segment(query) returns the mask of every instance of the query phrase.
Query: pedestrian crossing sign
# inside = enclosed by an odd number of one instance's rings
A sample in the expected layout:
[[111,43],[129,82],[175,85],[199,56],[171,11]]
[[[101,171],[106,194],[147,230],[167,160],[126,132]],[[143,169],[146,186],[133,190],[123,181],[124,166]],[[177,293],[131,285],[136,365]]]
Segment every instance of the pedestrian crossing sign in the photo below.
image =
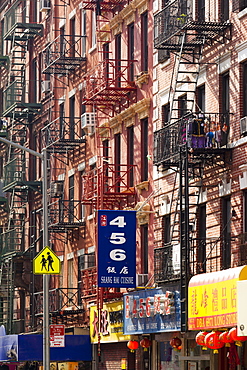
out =
[[33,270],[34,274],[60,274],[60,260],[56,254],[47,246],[46,245],[33,260]]

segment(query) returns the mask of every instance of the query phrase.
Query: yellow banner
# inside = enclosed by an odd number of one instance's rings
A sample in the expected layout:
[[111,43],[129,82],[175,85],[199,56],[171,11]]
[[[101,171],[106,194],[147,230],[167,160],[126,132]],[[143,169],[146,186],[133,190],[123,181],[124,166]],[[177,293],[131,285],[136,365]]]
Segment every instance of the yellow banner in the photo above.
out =
[[90,307],[90,337],[92,343],[98,343],[100,334],[100,343],[113,342],[130,341],[130,335],[123,335],[123,302],[113,302],[115,303],[104,304],[102,309],[100,313],[100,319],[99,314],[97,307],[95,306]]
[[189,287],[188,296],[189,301],[188,308],[188,324],[189,330],[210,329],[224,327],[231,327],[237,325],[237,284],[238,278],[234,279],[223,281],[205,285],[201,285]]

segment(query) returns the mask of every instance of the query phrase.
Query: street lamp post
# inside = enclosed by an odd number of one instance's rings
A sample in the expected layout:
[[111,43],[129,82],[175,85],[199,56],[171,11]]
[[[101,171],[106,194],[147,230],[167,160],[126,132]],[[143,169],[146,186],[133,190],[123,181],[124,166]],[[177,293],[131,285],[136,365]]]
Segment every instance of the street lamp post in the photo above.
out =
[[[42,185],[42,192],[43,214],[43,247],[48,246],[48,212],[47,189],[47,152],[46,148],[42,149],[41,153],[32,150],[16,143],[8,140],[4,138],[0,137],[0,141],[8,145],[24,151],[37,157],[41,159],[42,165],[43,178]],[[49,331],[49,275],[43,274],[43,366],[44,370],[50,370],[50,354]]]

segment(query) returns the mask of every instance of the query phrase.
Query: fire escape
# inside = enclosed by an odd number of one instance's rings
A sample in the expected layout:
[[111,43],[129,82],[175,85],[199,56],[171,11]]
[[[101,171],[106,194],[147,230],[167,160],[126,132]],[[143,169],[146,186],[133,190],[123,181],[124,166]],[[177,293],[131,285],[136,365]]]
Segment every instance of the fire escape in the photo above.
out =
[[[7,333],[25,331],[25,312],[15,312],[13,306],[14,298],[18,297],[19,301],[24,304],[23,296],[30,294],[28,279],[22,278],[24,270],[30,269],[30,252],[25,250],[24,242],[26,235],[25,224],[27,203],[30,190],[40,193],[41,181],[29,181],[28,176],[29,163],[25,153],[10,146],[7,150],[6,159],[4,166],[4,182],[3,191],[8,194],[8,218],[6,226],[1,235],[2,243],[1,253],[0,280],[1,288],[0,292],[1,318],[1,324],[5,325]],[[9,46],[9,55],[1,57],[1,63],[8,67],[8,74],[6,80],[6,86],[3,92],[3,109],[2,116],[6,119],[8,139],[24,146],[27,139],[27,127],[41,111],[41,105],[29,99],[29,92],[30,84],[26,77],[26,70],[28,45],[35,38],[43,35],[43,26],[30,21],[25,4],[20,1],[15,1],[6,11],[4,15],[4,26],[3,39]],[[27,268],[26,263],[29,263],[29,268]]]
[[[181,297],[181,331],[186,332],[187,292],[188,281],[192,275],[201,272],[196,265],[199,244],[195,237],[198,206],[203,187],[204,169],[216,166],[226,167],[230,150],[227,145],[229,129],[229,112],[223,113],[208,113],[198,109],[195,104],[197,83],[201,67],[203,63],[204,49],[209,47],[215,42],[224,43],[231,38],[229,21],[211,20],[206,18],[202,11],[193,18],[193,10],[188,2],[183,0],[175,0],[167,3],[165,7],[154,17],[154,47],[159,50],[166,50],[174,54],[174,66],[171,81],[169,97],[170,109],[168,123],[163,127],[154,133],[154,163],[162,170],[171,168],[175,170],[174,181],[174,186],[169,205],[172,213],[170,242],[160,248],[156,248],[154,252],[155,270],[155,281],[160,284],[171,280],[180,281]],[[173,264],[173,252],[178,247],[180,251],[180,259],[179,268],[175,268]],[[210,132],[218,130],[221,139],[213,145],[210,139]]]
[[[64,176],[70,159],[78,155],[85,155],[86,147],[86,142],[81,129],[81,118],[73,115],[65,116],[63,104],[59,105],[56,93],[56,89],[64,90],[68,83],[70,77],[81,73],[85,73],[86,65],[86,59],[83,47],[85,39],[83,36],[69,35],[59,35],[59,36],[49,43],[43,52],[44,66],[42,73],[49,78],[43,82],[49,82],[48,92],[52,98],[50,99],[52,116],[48,123],[41,129],[42,143],[42,147],[46,148],[47,152],[48,187],[48,226],[50,243],[53,244],[53,241],[58,240],[62,243],[66,243],[69,238],[78,237],[79,231],[85,233],[85,223],[81,216],[82,212],[82,204],[80,199],[75,199],[73,187],[70,183],[68,193],[64,192]],[[49,289],[49,308],[53,322],[67,325],[80,324],[85,324],[85,310],[81,308],[81,300],[78,288],[69,287],[61,288]],[[43,304],[43,292],[38,292],[34,294],[35,319],[37,324],[42,316]]]
[[[90,10],[95,11],[96,15],[97,45],[99,58],[99,62],[96,66],[86,73],[83,84],[83,93],[84,99],[82,103],[90,109],[84,114],[85,128],[89,127],[92,116],[96,143],[97,166],[84,175],[83,192],[83,196],[82,200],[83,204],[91,206],[92,209],[123,209],[132,203],[135,198],[135,189],[129,185],[129,179],[133,174],[134,168],[131,164],[114,163],[113,159],[110,155],[110,150],[109,143],[112,138],[111,133],[111,129],[103,122],[107,122],[132,104],[136,102],[136,86],[130,77],[134,61],[121,59],[112,58],[110,49],[105,47],[104,42],[100,39],[100,35],[105,33],[110,32],[108,25],[110,19],[123,8],[123,1],[119,0],[118,1],[112,0],[100,2],[94,0],[90,1],[83,1],[83,8]],[[85,295],[89,297],[97,294],[97,301],[100,308],[104,299],[119,298],[122,294],[115,289],[108,290],[101,288],[92,290],[91,285],[97,286],[97,279],[96,268],[92,272],[88,271],[82,271],[82,282]]]

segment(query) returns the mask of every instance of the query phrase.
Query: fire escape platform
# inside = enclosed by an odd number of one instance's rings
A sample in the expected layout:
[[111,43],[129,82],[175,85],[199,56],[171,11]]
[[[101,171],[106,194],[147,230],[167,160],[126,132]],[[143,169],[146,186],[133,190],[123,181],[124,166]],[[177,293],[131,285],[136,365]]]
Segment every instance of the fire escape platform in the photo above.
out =
[[26,189],[31,189],[35,191],[40,191],[42,186],[42,182],[40,181],[14,181],[7,184],[3,187],[3,192],[8,192],[13,190],[14,189],[18,192],[25,192],[28,190]]
[[83,1],[83,9],[92,10],[94,11],[100,7],[100,11],[103,12],[114,12],[117,7],[122,7],[123,0],[116,1],[112,0],[106,1],[101,1],[100,4],[97,0],[94,0],[90,1]]
[[86,71],[86,61],[87,61],[86,57],[62,57],[58,58],[49,64],[42,72],[45,74],[52,74],[65,75],[75,70],[76,68],[81,67],[82,70]]
[[14,112],[15,118],[22,118],[23,116],[27,117],[26,116],[28,112],[28,115],[36,115],[41,113],[42,109],[42,104],[36,103],[26,103],[16,102],[12,104],[2,113],[3,118],[4,117],[12,117]]
[[85,73],[86,69],[87,59],[85,54],[81,49],[81,45],[86,36],[66,35],[60,35],[48,45],[43,51],[44,61],[44,68],[42,72],[45,74],[50,74],[65,75],[79,68]]
[[22,23],[16,22],[18,23],[13,24],[11,28],[4,34],[3,39],[6,40],[12,40],[14,37],[15,41],[25,41],[36,37],[37,36],[43,36],[43,31],[44,29],[42,24],[34,23]]

